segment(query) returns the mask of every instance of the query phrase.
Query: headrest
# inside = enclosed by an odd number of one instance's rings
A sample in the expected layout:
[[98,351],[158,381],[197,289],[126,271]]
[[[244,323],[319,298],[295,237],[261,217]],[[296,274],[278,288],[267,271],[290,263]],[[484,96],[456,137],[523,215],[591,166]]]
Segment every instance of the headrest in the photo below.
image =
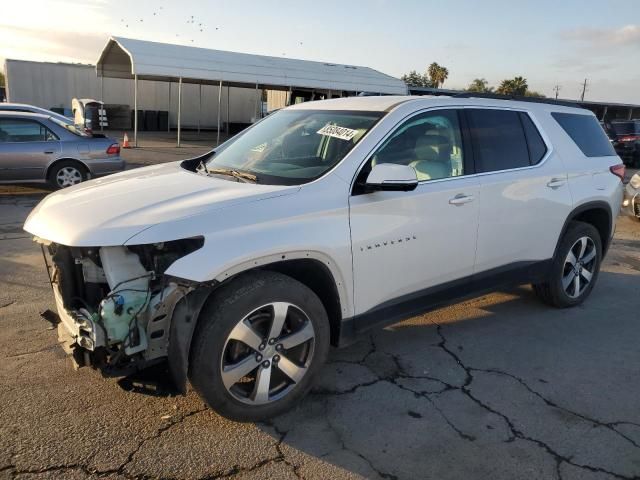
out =
[[415,148],[415,154],[418,160],[427,161],[443,161],[450,158],[451,150],[451,145],[446,136],[426,134],[418,138]]

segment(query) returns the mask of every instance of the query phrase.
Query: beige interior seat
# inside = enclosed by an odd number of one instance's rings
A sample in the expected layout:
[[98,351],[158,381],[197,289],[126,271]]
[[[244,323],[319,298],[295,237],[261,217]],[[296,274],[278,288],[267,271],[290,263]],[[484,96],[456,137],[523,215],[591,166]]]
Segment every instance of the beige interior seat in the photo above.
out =
[[418,180],[431,180],[450,177],[452,172],[450,159],[451,143],[447,138],[441,135],[427,134],[420,137],[416,142],[415,153],[416,160],[409,164],[416,170]]

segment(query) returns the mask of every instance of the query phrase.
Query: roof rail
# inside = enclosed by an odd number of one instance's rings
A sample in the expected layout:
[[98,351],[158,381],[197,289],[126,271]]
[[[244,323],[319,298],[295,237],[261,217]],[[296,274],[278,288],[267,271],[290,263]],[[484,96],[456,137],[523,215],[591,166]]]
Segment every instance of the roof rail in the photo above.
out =
[[515,95],[504,95],[492,93],[472,92],[463,92],[451,96],[454,98],[482,98],[504,100],[509,100],[534,103],[539,103],[570,107],[575,108],[585,108],[577,102],[544,98],[536,97],[531,97]]

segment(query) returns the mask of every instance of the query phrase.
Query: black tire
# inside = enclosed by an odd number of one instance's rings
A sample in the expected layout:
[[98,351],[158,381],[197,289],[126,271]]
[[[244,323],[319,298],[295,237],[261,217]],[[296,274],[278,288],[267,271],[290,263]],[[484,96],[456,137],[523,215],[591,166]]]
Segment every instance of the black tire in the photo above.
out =
[[[590,294],[597,280],[602,258],[602,243],[598,230],[590,224],[574,220],[569,226],[558,246],[556,254],[552,262],[550,277],[549,281],[533,285],[534,291],[540,300],[549,305],[559,308],[573,307],[582,303]],[[570,295],[563,286],[562,281],[567,271],[565,261],[570,251],[577,241],[584,237],[590,238],[595,249],[595,256],[593,260],[593,264],[589,263],[587,272],[591,272],[592,276],[585,288],[575,297]],[[578,274],[580,280],[585,281],[584,277]]]
[[[309,390],[315,377],[325,362],[329,348],[330,330],[328,317],[321,301],[313,291],[301,283],[285,275],[275,272],[257,271],[240,275],[215,292],[207,302],[200,315],[192,343],[190,359],[190,380],[195,389],[211,408],[226,418],[242,422],[264,420],[280,414],[292,408]],[[221,370],[228,351],[225,347],[232,330],[250,313],[272,302],[286,302],[300,309],[311,323],[315,334],[310,361],[307,365],[304,376],[282,397],[261,405],[250,405],[240,400],[225,387]],[[246,346],[248,352],[244,358],[258,357],[260,353]],[[273,372],[282,373],[273,362]],[[250,383],[237,384],[250,387]],[[257,388],[257,377],[253,384]]]
[[78,172],[79,180],[77,183],[83,182],[88,179],[88,172],[85,166],[80,162],[72,160],[62,160],[54,164],[49,171],[47,179],[50,185],[55,189],[61,189],[72,185],[63,185],[60,181],[60,176],[65,170]]

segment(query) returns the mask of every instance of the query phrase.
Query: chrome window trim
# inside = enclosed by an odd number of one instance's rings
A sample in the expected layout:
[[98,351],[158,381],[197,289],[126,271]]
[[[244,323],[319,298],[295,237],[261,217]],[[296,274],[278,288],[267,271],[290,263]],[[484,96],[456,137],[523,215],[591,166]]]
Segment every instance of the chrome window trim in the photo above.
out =
[[442,110],[485,109],[492,110],[513,111],[523,113],[529,116],[541,137],[545,145],[547,150],[544,157],[536,164],[523,167],[486,172],[459,175],[457,176],[431,180],[423,180],[418,182],[418,186],[440,182],[444,182],[466,178],[482,177],[490,175],[528,170],[542,167],[548,160],[555,150],[545,131],[536,117],[531,111],[521,107],[508,107],[494,106],[472,105],[442,105],[431,107],[423,108],[407,115],[397,122],[387,133],[365,156],[365,160],[361,163],[353,177],[350,186],[351,196],[357,178],[366,164],[371,160],[372,154],[380,148],[393,134],[400,126],[414,117],[426,113]]

